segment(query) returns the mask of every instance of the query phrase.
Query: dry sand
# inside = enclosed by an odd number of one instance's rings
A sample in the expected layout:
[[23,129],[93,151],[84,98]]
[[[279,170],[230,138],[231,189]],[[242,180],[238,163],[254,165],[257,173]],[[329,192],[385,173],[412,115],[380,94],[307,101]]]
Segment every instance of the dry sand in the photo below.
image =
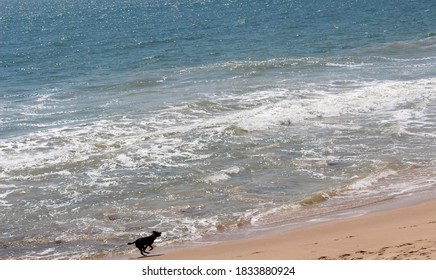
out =
[[288,259],[301,260],[333,259],[337,260],[360,259],[370,260],[385,259],[391,260],[398,259],[412,260],[417,259],[429,259],[436,260],[436,199],[415,205],[392,210],[377,212],[358,217],[337,221],[333,221],[262,237],[224,242],[218,244],[189,248],[166,252],[158,243],[151,255],[142,259],[147,260],[156,260],[160,259],[173,260],[250,260],[254,259],[269,260],[284,260]]

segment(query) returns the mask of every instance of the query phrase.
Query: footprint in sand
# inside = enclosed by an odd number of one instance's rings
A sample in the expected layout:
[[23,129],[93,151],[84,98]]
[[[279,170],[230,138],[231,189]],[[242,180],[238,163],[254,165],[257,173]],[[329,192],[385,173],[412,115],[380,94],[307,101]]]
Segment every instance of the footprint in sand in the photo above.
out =
[[340,255],[339,258],[340,259],[346,259],[352,256],[350,255],[352,254],[342,254],[344,255]]

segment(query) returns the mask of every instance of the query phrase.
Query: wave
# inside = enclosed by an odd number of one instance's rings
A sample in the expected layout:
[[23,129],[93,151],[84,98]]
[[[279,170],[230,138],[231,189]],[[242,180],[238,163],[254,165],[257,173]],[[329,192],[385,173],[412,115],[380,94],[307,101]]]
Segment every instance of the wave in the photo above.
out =
[[436,49],[436,38],[433,34],[429,34],[426,38],[416,40],[398,41],[389,42],[358,49],[357,51],[360,51],[367,55],[373,55],[376,57],[382,57],[388,59],[392,58],[403,59],[403,61],[413,60],[420,59],[427,59],[427,60],[435,58],[434,53]]
[[228,61],[193,67],[185,68],[177,71],[176,73],[180,75],[190,74],[199,72],[204,73],[204,71],[211,73],[221,72],[225,71],[233,79],[259,75],[272,70],[292,70],[316,68],[327,67],[335,67],[360,68],[372,65],[365,58],[361,58],[349,56],[325,57],[317,57],[290,58],[286,57],[280,58],[275,58],[264,60]]
[[[172,106],[167,109],[154,112],[152,116],[142,121],[126,118],[101,120],[88,124],[64,127],[44,129],[36,133],[31,133],[23,137],[0,139],[0,153],[3,159],[0,163],[0,170],[13,172],[46,166],[53,166],[56,170],[61,165],[70,166],[94,159],[110,159],[115,166],[137,167],[142,166],[184,164],[209,157],[208,147],[226,139],[227,135],[241,136],[249,132],[279,130],[303,125],[320,126],[336,125],[334,119],[339,118],[357,119],[363,118],[378,119],[384,123],[398,123],[406,125],[397,134],[405,130],[409,122],[417,118],[436,98],[434,90],[436,80],[432,78],[407,82],[388,81],[363,84],[347,92],[329,92],[328,86],[307,84],[305,89],[294,91],[283,89],[250,92],[244,95],[227,95],[213,101],[201,101],[188,106]],[[224,104],[245,104],[233,107]],[[394,127],[385,126],[388,130]]]
[[431,34],[426,38],[417,40],[391,42],[383,44],[381,48],[385,49],[404,50],[412,50],[417,51],[415,50],[426,51],[434,51],[436,48],[436,36]]

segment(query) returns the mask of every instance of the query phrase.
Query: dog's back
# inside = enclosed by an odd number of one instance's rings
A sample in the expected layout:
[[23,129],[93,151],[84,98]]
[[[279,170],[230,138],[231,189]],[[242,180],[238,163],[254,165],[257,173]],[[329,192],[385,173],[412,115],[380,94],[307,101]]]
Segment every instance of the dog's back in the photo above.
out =
[[143,237],[139,238],[133,242],[127,244],[130,245],[135,244],[137,246],[151,246],[155,239],[155,237],[154,237],[150,235],[150,236]]

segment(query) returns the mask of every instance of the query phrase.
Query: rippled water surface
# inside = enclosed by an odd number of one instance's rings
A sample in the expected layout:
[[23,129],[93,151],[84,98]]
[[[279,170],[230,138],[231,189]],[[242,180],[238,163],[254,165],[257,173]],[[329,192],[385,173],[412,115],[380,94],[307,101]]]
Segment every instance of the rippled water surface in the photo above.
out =
[[132,251],[125,243],[156,229],[165,232],[160,245],[199,240],[204,237],[291,222],[296,219],[367,204],[399,195],[435,187],[436,115],[436,7],[433,1],[242,1],[199,0],[173,1],[106,0],[102,1],[0,1],[0,259],[38,259],[81,258]]

